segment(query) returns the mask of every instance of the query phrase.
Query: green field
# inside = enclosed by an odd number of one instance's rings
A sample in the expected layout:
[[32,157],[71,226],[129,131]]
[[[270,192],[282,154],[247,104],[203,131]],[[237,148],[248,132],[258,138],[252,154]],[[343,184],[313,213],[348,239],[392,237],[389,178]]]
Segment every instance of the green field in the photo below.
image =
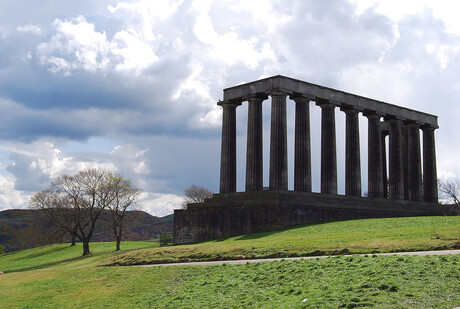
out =
[[[117,258],[158,250],[183,252],[187,246],[177,246],[158,248],[155,242],[122,242],[123,253],[113,253],[115,243],[91,243],[92,256],[81,257],[81,244],[71,248],[66,244],[48,246],[0,255],[0,269],[6,273],[0,276],[0,308],[358,308],[454,308],[460,305],[460,255],[432,256],[355,256],[351,257],[341,256],[330,258],[295,261],[284,261],[237,265],[148,267],[99,266]],[[428,218],[411,218],[364,220],[311,225],[276,233],[252,234],[203,244],[209,251],[231,249],[234,244],[251,243],[257,252],[264,252],[269,255],[277,255],[281,252],[291,252],[305,240],[309,249],[325,251],[348,247],[350,251],[357,250],[349,244],[359,243],[357,238],[363,237],[362,244],[363,250],[375,251],[374,245],[364,245],[368,243],[386,244],[381,251],[390,251],[392,240],[397,244],[393,248],[410,250],[419,249],[432,246],[442,248],[459,242],[460,234],[460,220],[454,217],[432,217]],[[191,250],[200,244],[188,246]],[[409,224],[418,228],[408,228]],[[340,234],[340,228],[346,228]],[[275,243],[281,240],[285,243]]]
[[344,253],[369,253],[434,250],[460,248],[460,217],[413,217],[411,218],[394,218],[357,220],[312,224],[280,231],[250,234],[212,241],[189,245],[153,248],[129,252],[104,261],[104,265],[127,265],[172,262],[236,259],[325,255]]

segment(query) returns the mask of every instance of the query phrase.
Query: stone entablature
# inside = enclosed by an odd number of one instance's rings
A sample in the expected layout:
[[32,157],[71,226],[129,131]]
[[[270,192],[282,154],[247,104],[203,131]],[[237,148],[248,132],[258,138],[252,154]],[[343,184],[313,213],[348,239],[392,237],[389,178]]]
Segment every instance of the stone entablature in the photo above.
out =
[[310,83],[279,75],[224,89],[224,97],[223,101],[236,101],[240,103],[254,97],[267,96],[274,92],[282,92],[289,96],[310,98],[312,101],[325,100],[338,106],[343,105],[347,105],[364,112],[370,111],[386,117],[395,117],[401,120],[407,121],[411,121],[433,127],[438,128],[437,116],[372,99],[330,88]]

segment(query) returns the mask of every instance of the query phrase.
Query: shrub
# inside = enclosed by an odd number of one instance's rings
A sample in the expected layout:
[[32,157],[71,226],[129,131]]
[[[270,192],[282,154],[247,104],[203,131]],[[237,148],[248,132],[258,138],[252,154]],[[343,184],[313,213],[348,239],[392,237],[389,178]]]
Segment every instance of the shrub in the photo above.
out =
[[161,246],[163,246],[172,245],[173,237],[173,233],[169,232],[161,232],[159,238],[160,247]]

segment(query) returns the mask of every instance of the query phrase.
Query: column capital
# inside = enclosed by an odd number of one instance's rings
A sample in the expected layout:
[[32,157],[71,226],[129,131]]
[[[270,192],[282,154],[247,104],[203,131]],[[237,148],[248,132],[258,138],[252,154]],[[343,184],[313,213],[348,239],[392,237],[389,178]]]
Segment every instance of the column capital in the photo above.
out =
[[399,116],[389,115],[385,115],[384,118],[385,121],[388,122],[401,121],[401,122],[407,119],[404,118]]
[[421,124],[417,122],[408,122],[407,124],[406,122],[406,127],[409,128],[414,127],[419,129],[421,128]]
[[266,96],[254,96],[256,97],[251,97],[246,100],[249,102],[262,103],[264,101],[269,97]]
[[365,111],[363,110],[365,109],[358,106],[353,106],[345,104],[341,104],[340,106],[340,110],[346,113],[350,112],[352,113],[356,112],[357,113]]
[[364,116],[368,118],[369,119],[373,119],[377,118],[380,119],[380,118],[385,116],[384,114],[375,112],[374,111],[364,110],[363,115]]
[[337,107],[337,105],[333,103],[328,100],[317,100],[316,103],[316,105],[323,109],[329,108],[333,108]]
[[360,111],[360,110],[352,108],[342,108],[341,106],[340,111],[341,111],[345,113],[346,114],[357,114],[362,111]]
[[435,126],[428,124],[424,124],[420,126],[423,132],[424,131],[428,131],[433,130],[433,131],[439,128],[439,126]]
[[310,96],[302,95],[290,95],[289,98],[297,103],[309,103],[309,102],[314,100],[314,98]]
[[226,101],[219,101],[218,100],[217,105],[224,107],[236,107],[242,105],[242,101],[240,100],[232,100],[228,101],[228,100]]
[[288,93],[281,91],[274,91],[270,93],[270,96],[285,96],[285,98],[288,94]]

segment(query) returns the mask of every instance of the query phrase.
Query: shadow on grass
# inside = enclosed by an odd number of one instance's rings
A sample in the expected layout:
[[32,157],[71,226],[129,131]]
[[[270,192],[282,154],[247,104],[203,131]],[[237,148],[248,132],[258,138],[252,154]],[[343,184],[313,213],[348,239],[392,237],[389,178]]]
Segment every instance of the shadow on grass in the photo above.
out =
[[90,255],[84,256],[79,256],[65,259],[53,262],[50,262],[37,265],[9,270],[8,269],[4,272],[6,273],[11,273],[22,272],[41,269],[55,266],[61,264],[67,263],[70,262],[74,262],[88,258],[91,258],[107,254],[107,252],[101,252],[97,253],[91,253]]
[[[21,260],[33,258],[37,258],[42,256],[47,255],[54,253],[60,252],[61,251],[66,250],[71,247],[69,246],[65,246],[61,247],[49,248],[48,250],[44,250],[41,252],[36,253],[27,255],[25,255],[22,257],[18,258],[18,260]],[[51,246],[53,245],[48,245]]]
[[[234,239],[237,240],[251,240],[258,239],[270,236],[281,232],[285,232],[294,229],[320,225],[330,224],[332,222],[318,222],[316,223],[311,223],[299,225],[295,225],[290,227],[285,228],[281,228],[277,230],[271,231],[260,232],[249,234],[244,234]],[[239,235],[235,235],[233,236],[221,238],[214,240],[216,242],[222,242]]]

